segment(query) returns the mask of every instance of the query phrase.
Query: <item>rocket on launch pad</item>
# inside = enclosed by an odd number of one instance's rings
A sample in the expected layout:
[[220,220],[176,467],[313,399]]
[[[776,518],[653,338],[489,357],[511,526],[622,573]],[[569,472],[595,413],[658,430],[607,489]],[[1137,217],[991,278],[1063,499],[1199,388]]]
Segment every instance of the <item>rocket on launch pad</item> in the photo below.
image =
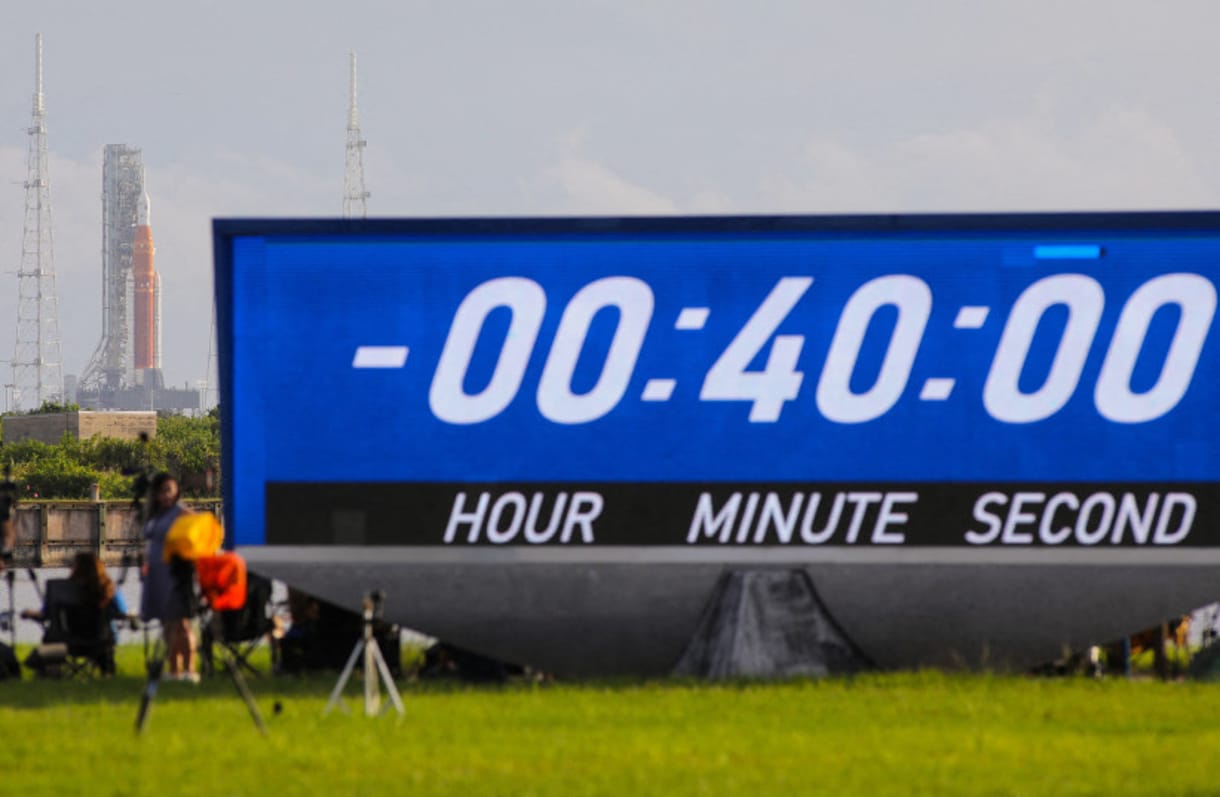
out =
[[154,266],[155,249],[150,226],[150,200],[145,190],[133,232],[132,247],[132,273],[134,286],[133,351],[133,367],[137,370],[159,368],[160,311],[160,290],[159,277]]
[[114,143],[105,147],[103,165],[102,242],[102,336],[78,384],[77,397],[97,409],[199,411],[199,392],[188,387],[170,388],[164,384],[161,305],[163,284],[155,263],[155,247],[150,222],[150,203],[140,149]]

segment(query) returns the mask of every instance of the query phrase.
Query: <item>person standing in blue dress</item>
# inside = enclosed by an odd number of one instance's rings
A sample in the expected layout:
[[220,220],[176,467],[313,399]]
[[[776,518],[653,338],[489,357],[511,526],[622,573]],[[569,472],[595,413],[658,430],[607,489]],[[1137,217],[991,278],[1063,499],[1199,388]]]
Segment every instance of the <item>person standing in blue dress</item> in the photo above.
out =
[[141,601],[141,616],[144,621],[159,620],[162,626],[167,652],[167,677],[173,680],[187,680],[197,682],[199,678],[196,668],[196,640],[191,622],[196,612],[193,563],[175,557],[172,562],[166,562],[163,554],[165,538],[173,524],[180,516],[191,511],[179,503],[179,484],[172,475],[162,472],[155,475],[150,488],[152,514],[143,528],[146,545],[143,572],[144,580]]

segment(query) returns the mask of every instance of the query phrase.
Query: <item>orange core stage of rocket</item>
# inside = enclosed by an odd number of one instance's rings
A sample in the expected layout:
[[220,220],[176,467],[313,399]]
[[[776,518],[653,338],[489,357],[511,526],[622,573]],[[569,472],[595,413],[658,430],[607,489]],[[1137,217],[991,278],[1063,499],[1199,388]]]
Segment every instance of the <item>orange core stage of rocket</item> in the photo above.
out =
[[154,267],[154,257],[155,251],[149,218],[149,201],[146,193],[133,232],[132,272],[134,287],[133,362],[134,369],[149,369],[157,366],[157,312],[158,276]]

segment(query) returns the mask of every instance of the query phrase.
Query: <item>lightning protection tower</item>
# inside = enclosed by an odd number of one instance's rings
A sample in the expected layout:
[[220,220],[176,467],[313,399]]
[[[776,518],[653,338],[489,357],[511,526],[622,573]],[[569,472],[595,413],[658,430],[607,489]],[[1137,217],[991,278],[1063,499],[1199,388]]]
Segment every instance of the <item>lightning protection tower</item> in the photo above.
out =
[[370,194],[365,188],[363,160],[363,152],[367,142],[363,139],[360,128],[357,100],[357,64],[356,55],[353,51],[350,55],[350,100],[347,130],[343,206],[343,217],[348,218],[365,218],[367,214],[367,200]]
[[37,409],[44,401],[60,401],[63,395],[62,357],[58,321],[58,308],[53,260],[52,215],[49,187],[47,133],[42,77],[42,35],[36,33],[35,70],[32,122],[27,132],[29,136],[22,257],[18,274],[18,297],[16,343],[12,362],[11,409],[22,410]]

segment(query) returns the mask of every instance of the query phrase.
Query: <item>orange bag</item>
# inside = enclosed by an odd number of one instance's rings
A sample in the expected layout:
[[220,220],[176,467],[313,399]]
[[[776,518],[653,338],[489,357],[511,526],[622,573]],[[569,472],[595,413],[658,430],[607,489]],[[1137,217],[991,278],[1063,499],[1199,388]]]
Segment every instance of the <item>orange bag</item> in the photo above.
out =
[[246,600],[247,586],[247,568],[243,558],[232,552],[224,552],[216,555],[202,557],[195,560],[197,576],[201,591],[214,611],[231,611],[243,608]]

